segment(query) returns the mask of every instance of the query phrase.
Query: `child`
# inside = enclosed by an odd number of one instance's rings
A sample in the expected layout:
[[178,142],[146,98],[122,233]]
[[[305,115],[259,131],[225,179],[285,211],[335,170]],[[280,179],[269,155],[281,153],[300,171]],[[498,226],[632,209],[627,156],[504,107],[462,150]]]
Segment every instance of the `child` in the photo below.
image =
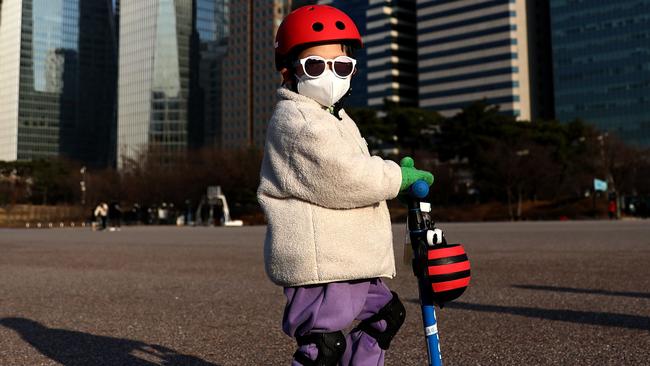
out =
[[[350,57],[353,48],[363,46],[356,25],[346,14],[330,6],[314,5],[299,8],[285,18],[276,35],[276,65],[285,80],[278,92],[279,101],[269,123],[258,196],[268,221],[265,249],[266,272],[272,281],[283,287],[287,301],[283,321],[283,331],[297,340],[299,348],[294,355],[293,365],[383,365],[385,351],[405,319],[405,310],[397,295],[389,290],[381,278],[394,278],[395,269],[390,218],[385,200],[395,197],[418,179],[433,183],[432,174],[414,169],[412,158],[403,159],[402,168],[392,161],[370,156],[367,146],[355,124],[341,108],[339,101],[350,91],[350,81],[356,70],[356,61]],[[341,332],[356,319],[360,324],[347,336]]]

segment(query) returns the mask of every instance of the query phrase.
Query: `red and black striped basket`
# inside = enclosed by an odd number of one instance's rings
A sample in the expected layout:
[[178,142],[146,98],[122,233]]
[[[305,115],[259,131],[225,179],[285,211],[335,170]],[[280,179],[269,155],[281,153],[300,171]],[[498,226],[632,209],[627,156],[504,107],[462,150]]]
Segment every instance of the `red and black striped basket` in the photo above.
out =
[[433,291],[433,300],[441,307],[447,302],[451,301],[459,297],[465,290],[468,286],[470,281],[470,264],[466,252],[461,244],[449,244],[447,245],[430,247],[427,254],[428,260],[428,277],[431,283],[431,287]]

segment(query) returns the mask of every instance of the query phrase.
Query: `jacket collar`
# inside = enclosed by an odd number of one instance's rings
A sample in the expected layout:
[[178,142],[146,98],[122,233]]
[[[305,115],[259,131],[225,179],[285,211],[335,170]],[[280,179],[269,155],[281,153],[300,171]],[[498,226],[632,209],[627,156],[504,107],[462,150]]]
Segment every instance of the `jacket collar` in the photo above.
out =
[[322,105],[311,98],[305,96],[294,92],[284,86],[277,89],[277,94],[280,99],[296,101],[297,103],[306,104],[318,108],[322,110],[327,110]]

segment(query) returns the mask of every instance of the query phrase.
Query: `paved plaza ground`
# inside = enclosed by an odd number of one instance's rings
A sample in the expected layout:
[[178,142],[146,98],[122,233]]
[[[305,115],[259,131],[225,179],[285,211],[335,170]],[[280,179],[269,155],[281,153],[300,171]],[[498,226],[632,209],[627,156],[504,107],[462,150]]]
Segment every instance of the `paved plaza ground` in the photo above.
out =
[[[282,333],[280,326],[284,300],[281,289],[271,284],[264,274],[262,249],[265,227],[215,228],[128,227],[119,232],[94,232],[82,229],[0,230],[0,366],[65,365],[173,365],[223,366],[228,365],[289,365],[294,342]],[[472,284],[464,296],[438,312],[444,365],[650,365],[650,221],[621,221],[617,222],[569,222],[440,224],[451,241],[463,241],[472,262]],[[400,294],[408,310],[407,320],[388,353],[386,365],[425,365],[425,356],[416,286],[409,267],[401,264],[404,226],[394,225],[398,274],[388,285]]]

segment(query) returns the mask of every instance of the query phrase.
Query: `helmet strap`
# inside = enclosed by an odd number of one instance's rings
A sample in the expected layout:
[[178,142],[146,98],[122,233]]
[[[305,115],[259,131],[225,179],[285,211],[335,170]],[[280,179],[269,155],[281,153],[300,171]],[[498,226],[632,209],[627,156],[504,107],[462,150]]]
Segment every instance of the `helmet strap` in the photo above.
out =
[[351,95],[352,91],[352,87],[350,86],[347,93],[338,101],[333,105],[333,109],[332,113],[337,119],[342,120],[340,116],[340,112],[343,108],[344,103],[347,98]]

